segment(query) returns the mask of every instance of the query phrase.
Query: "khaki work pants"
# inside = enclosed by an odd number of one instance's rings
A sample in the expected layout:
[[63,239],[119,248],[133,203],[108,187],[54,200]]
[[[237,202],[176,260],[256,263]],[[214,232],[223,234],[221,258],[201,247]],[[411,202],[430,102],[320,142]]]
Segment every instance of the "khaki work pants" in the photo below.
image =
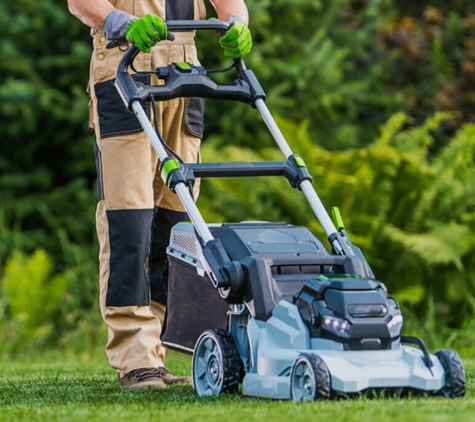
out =
[[[94,43],[89,90],[91,98],[90,121],[96,136],[96,160],[98,171],[100,200],[97,207],[96,219],[97,233],[100,246],[100,300],[102,315],[109,329],[109,337],[106,350],[111,366],[116,369],[121,377],[133,369],[164,366],[165,350],[160,338],[166,305],[154,300],[153,292],[150,292],[149,266],[152,225],[162,223],[154,217],[170,211],[170,221],[181,221],[186,215],[177,195],[170,192],[161,179],[158,158],[147,136],[140,128],[133,113],[127,111],[113,86],[113,81],[118,63],[124,53],[117,48],[109,50],[105,48],[108,42],[99,34],[93,34]],[[193,99],[179,99],[157,103],[158,126],[164,141],[186,162],[199,162],[199,150],[202,133],[199,104]],[[175,42],[163,41],[155,46],[151,54],[140,53],[133,64],[137,70],[149,70],[175,62],[185,61],[198,65],[192,33],[177,33]],[[195,8],[195,19],[202,18],[203,6],[201,0],[194,0],[200,6]],[[132,14],[142,2],[130,1],[123,4],[134,4],[135,10],[122,9]],[[195,186],[195,198],[198,194],[198,182]],[[157,242],[163,245],[163,238]],[[158,81],[151,79],[152,85]]]

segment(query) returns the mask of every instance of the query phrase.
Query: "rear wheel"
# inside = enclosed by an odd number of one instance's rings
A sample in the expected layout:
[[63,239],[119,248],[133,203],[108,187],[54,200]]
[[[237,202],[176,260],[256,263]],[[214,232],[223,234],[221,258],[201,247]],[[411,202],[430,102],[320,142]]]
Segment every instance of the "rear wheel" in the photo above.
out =
[[232,336],[229,332],[221,329],[212,329],[204,332],[197,341],[193,356],[193,365],[192,370],[194,390],[200,396],[217,396],[223,392],[230,392],[232,393],[237,392],[243,369],[243,365]]
[[436,352],[435,354],[443,366],[445,373],[445,384],[443,388],[436,393],[442,395],[448,398],[452,398],[463,397],[465,394],[465,389],[466,381],[465,372],[462,361],[458,353],[452,350],[443,349]]
[[330,373],[326,364],[320,356],[312,354],[301,354],[296,360],[291,368],[290,377],[290,385],[291,399],[297,402],[308,401],[324,400],[330,398],[331,390],[331,382]]

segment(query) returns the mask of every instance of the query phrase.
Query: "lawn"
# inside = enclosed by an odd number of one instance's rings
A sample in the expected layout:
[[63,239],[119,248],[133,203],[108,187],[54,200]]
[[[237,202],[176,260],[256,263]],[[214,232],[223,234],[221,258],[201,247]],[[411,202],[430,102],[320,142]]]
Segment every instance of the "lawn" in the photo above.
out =
[[[465,398],[453,400],[441,398],[370,399],[362,398],[324,402],[298,404],[288,401],[277,401],[244,397],[240,395],[223,395],[217,398],[200,398],[195,395],[191,386],[175,386],[162,390],[134,390],[121,388],[115,380],[114,375],[105,358],[81,359],[57,355],[33,361],[21,360],[0,362],[0,421],[156,421],[178,422],[183,421],[257,421],[261,422],[290,421],[370,422],[403,421],[431,422],[454,421],[460,422],[475,421],[475,400],[474,396],[475,362],[466,360],[465,364],[467,376],[467,393]],[[190,357],[169,351],[167,366],[178,374],[190,374]]]

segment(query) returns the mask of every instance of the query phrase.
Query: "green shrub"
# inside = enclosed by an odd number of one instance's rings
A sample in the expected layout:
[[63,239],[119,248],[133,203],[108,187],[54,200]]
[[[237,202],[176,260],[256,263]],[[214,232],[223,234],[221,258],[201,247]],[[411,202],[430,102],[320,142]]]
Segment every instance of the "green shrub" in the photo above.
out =
[[17,353],[21,349],[25,351],[44,346],[49,341],[55,337],[54,324],[52,319],[58,311],[65,298],[70,279],[66,273],[54,274],[51,258],[44,250],[38,249],[33,255],[28,256],[23,253],[16,251],[7,262],[1,280],[0,286],[2,298],[2,313],[0,323],[1,327],[0,334],[1,354]]

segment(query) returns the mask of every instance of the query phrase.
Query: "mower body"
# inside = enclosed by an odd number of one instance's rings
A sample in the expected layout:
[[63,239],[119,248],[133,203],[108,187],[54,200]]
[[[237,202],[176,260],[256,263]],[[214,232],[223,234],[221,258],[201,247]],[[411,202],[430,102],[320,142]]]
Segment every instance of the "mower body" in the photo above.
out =
[[413,347],[401,345],[399,340],[393,341],[389,349],[381,350],[344,350],[344,344],[331,340],[310,337],[308,328],[302,320],[297,306],[282,300],[276,307],[271,318],[265,324],[251,317],[247,327],[251,356],[249,368],[242,382],[242,391],[243,395],[283,399],[291,399],[290,380],[291,367],[301,354],[318,354],[323,360],[328,368],[331,378],[331,396],[350,395],[371,391],[388,395],[395,394],[399,395],[407,391],[434,393],[441,389],[445,382],[445,371],[436,356],[431,355],[432,365],[430,369],[424,362],[424,355],[421,351]]
[[[419,348],[402,345],[401,338],[402,316],[396,301],[388,296],[385,286],[380,282],[356,273],[363,270],[357,260],[332,255],[316,237],[305,228],[281,223],[245,222],[233,224],[209,225],[211,232],[220,239],[232,259],[240,262],[244,269],[247,288],[243,304],[228,305],[212,285],[206,274],[193,226],[187,223],[180,223],[173,229],[168,254],[170,262],[169,297],[168,307],[171,312],[163,339],[167,346],[184,352],[193,353],[200,335],[207,330],[226,330],[231,334],[242,365],[239,381],[244,395],[280,399],[291,399],[291,371],[297,359],[306,354],[319,355],[329,371],[331,396],[346,395],[371,391],[401,394],[405,391],[434,393],[443,388],[445,383],[445,371],[436,355],[429,355]],[[193,303],[195,307],[191,314],[188,305],[184,311],[182,303]]]

